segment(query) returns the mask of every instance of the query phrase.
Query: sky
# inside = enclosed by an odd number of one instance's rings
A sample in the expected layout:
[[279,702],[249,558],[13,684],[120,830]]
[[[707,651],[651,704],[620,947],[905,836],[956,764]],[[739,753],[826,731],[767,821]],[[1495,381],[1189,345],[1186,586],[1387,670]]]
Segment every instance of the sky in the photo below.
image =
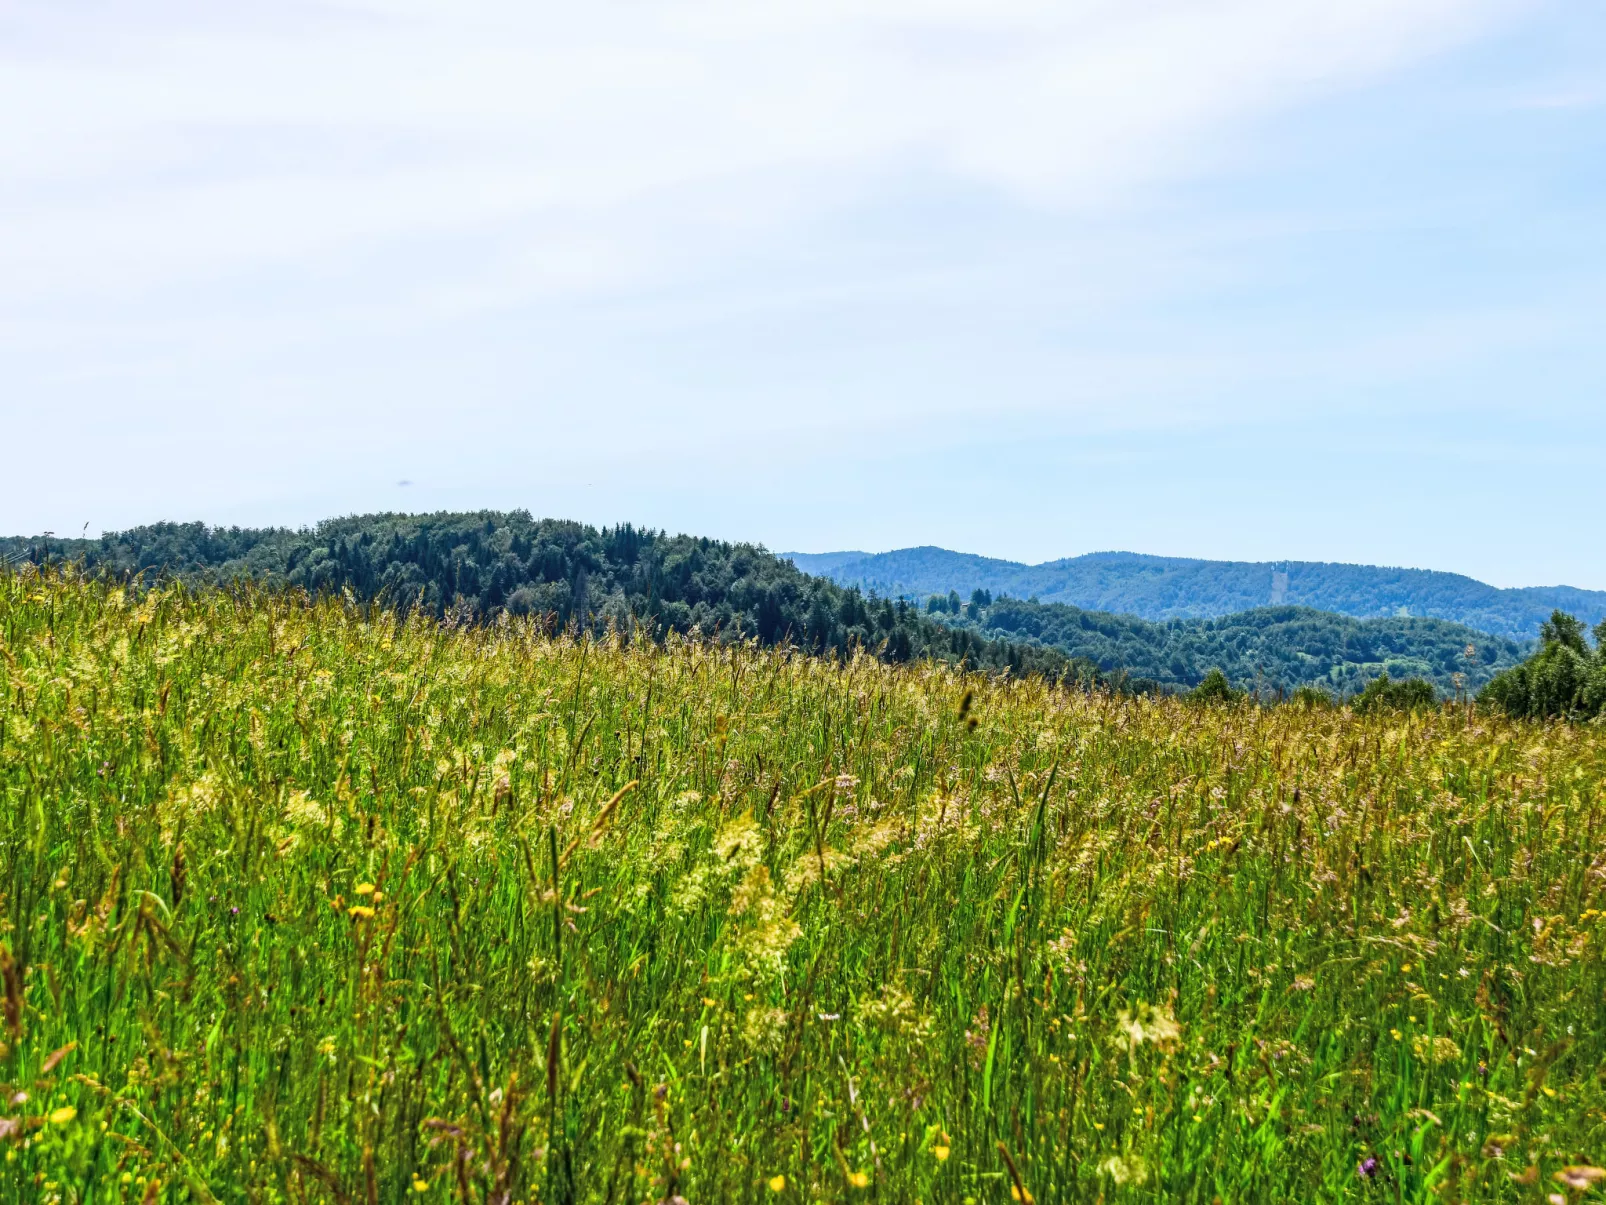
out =
[[1331,560],[1457,570],[1500,585],[1606,584],[1606,5],[1578,0],[804,0],[552,4],[527,0],[287,0],[271,5],[0,1],[0,532],[91,534],[164,519],[291,526],[362,511],[502,508],[760,542],[775,550],[889,549],[927,543],[1030,562],[1107,549],[1246,560]]

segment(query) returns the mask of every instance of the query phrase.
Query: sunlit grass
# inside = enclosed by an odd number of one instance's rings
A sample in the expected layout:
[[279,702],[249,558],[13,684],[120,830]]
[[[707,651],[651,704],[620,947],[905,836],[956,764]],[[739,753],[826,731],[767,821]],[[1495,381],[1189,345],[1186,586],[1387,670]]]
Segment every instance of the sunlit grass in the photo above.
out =
[[0,956],[0,1201],[556,1201],[1151,1200],[1577,1200],[1606,1149],[1604,734],[1598,727],[1516,725],[1459,707],[1409,716],[1106,696],[859,658],[844,665],[742,646],[552,640],[518,624],[455,630],[291,595],[121,591],[31,573],[0,575],[3,952]]

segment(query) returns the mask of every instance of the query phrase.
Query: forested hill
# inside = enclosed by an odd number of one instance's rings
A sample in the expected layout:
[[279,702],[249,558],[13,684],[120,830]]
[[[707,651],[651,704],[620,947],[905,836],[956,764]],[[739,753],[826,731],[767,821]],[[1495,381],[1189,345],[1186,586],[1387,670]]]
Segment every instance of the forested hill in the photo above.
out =
[[505,613],[549,616],[557,625],[648,622],[662,629],[793,643],[806,650],[843,652],[857,645],[898,661],[927,656],[1017,672],[1122,676],[1134,686],[1192,687],[1217,665],[1238,685],[1288,688],[1318,682],[1346,695],[1379,674],[1427,677],[1448,694],[1457,672],[1475,689],[1495,671],[1517,663],[1523,651],[1516,643],[1442,621],[1394,618],[1363,621],[1292,606],[1257,610],[1220,619],[1158,622],[1055,605],[981,596],[967,603],[954,594],[910,604],[810,575],[761,548],[623,526],[599,529],[572,522],[534,519],[526,512],[421,515],[380,514],[329,520],[310,530],[210,528],[202,524],[156,524],[90,540],[0,539],[0,559],[81,561],[89,570],[224,583],[246,577],[322,591],[351,590],[355,596],[469,621]]
[[1247,563],[1160,557],[1120,552],[1095,553],[1031,566],[926,546],[872,555],[859,553],[783,554],[804,570],[884,595],[920,599],[955,591],[967,599],[975,590],[1157,620],[1221,616],[1272,605],[1298,605],[1360,618],[1407,615],[1451,620],[1479,630],[1522,640],[1533,639],[1555,608],[1593,624],[1606,617],[1606,593],[1563,586],[1501,589],[1462,575],[1434,571],[1316,562]]
[[1107,675],[1125,674],[1131,685],[1176,689],[1197,686],[1213,666],[1221,668],[1235,686],[1269,693],[1305,685],[1322,686],[1341,698],[1351,695],[1385,672],[1393,679],[1420,677],[1429,680],[1447,697],[1460,690],[1477,691],[1496,674],[1521,662],[1526,646],[1445,620],[1389,617],[1363,620],[1302,607],[1266,607],[1217,618],[1154,621],[1054,604],[1007,599],[961,603],[956,594],[928,600],[931,613],[942,620],[1000,641],[1043,643],[1074,659],[1092,661]]
[[469,621],[506,614],[547,616],[560,627],[577,621],[594,628],[642,621],[669,630],[794,644],[806,650],[844,652],[857,645],[896,662],[925,656],[1053,677],[1088,672],[1045,644],[986,639],[976,630],[943,623],[902,602],[871,598],[822,577],[809,576],[761,548],[623,526],[599,529],[568,521],[534,520],[526,511],[420,515],[378,514],[327,520],[311,530],[212,528],[200,523],[162,523],[84,540],[20,537],[0,540],[0,562],[79,561],[90,570],[221,583],[243,578],[301,586],[312,592],[351,590],[356,597]]

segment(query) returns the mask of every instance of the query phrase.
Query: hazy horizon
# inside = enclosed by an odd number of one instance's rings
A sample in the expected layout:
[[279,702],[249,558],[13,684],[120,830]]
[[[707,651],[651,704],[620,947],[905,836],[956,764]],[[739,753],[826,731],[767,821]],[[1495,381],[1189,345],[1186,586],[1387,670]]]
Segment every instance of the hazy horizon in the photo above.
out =
[[[1272,557],[1254,560],[1196,557],[1183,554],[1155,553],[1130,549],[1096,549],[1029,562],[1009,559],[969,550],[945,548],[939,545],[909,545],[875,552],[856,549],[832,549],[814,553],[794,549],[774,553],[783,559],[794,557],[849,556],[868,558],[924,549],[931,549],[1033,569],[1090,557],[1107,556],[1130,556],[1163,560],[1250,564],[1330,564],[1382,569],[1454,574],[1490,585],[1496,585],[1454,568],[1352,561],[1312,561],[1304,558]],[[1501,589],[1548,588],[1564,587],[1590,589],[1571,582],[1530,582],[1512,586],[1495,586]]]

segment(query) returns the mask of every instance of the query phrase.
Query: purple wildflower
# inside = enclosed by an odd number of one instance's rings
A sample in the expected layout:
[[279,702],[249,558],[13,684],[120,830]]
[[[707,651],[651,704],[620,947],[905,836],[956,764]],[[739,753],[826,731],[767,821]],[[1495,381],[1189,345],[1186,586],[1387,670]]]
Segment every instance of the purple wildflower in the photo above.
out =
[[1357,1174],[1359,1178],[1368,1179],[1375,1177],[1378,1169],[1378,1159],[1369,1156],[1357,1164]]

